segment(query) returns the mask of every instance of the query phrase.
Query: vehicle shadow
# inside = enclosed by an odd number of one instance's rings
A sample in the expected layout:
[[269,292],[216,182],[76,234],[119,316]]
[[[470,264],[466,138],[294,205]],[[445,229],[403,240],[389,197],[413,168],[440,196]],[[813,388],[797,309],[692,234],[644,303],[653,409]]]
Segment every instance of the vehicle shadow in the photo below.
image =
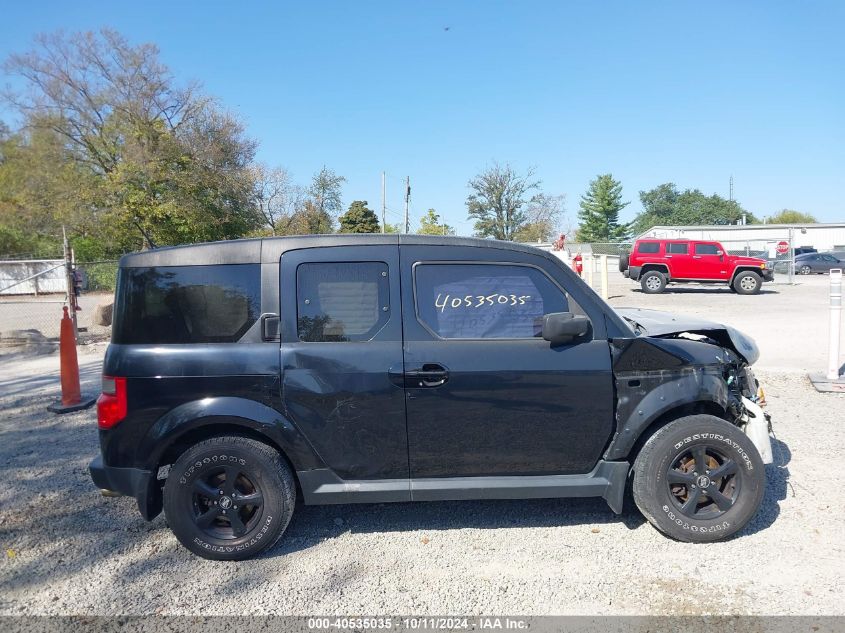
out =
[[504,528],[517,529],[583,526],[585,530],[594,525],[622,524],[631,531],[642,525],[645,520],[635,507],[631,499],[626,499],[626,506],[621,515],[615,515],[601,498],[568,498],[556,499],[462,501],[449,501],[379,504],[357,504],[330,506],[307,506],[298,502],[292,521],[283,539],[261,557],[271,558],[310,548],[346,533],[421,532],[433,533],[452,530],[471,529],[494,530]]
[[[707,294],[711,295],[720,294],[727,295],[738,294],[725,287],[677,287],[669,285],[659,294]],[[765,288],[762,288],[758,294],[762,295],[773,294],[779,294],[779,291]],[[634,293],[647,294],[640,288],[631,288],[630,291]]]
[[766,487],[763,500],[759,511],[746,527],[738,532],[736,536],[745,536],[755,534],[771,526],[780,514],[780,508],[779,501],[785,500],[790,493],[791,487],[788,465],[791,460],[792,454],[786,443],[776,438],[771,438],[774,463],[766,466]]

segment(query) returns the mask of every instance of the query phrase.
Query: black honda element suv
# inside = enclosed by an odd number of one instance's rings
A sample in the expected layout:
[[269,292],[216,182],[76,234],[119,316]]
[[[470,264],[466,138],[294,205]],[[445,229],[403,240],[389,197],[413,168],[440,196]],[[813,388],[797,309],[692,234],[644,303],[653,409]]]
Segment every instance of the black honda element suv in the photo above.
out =
[[554,254],[512,243],[458,238],[385,235],[334,235],[244,240],[159,249],[124,256],[120,262],[111,342],[104,360],[103,391],[98,403],[101,454],[89,466],[95,485],[106,492],[133,496],[147,521],[164,511],[169,525],[183,546],[208,559],[247,559],[272,546],[288,527],[298,497],[306,504],[373,503],[430,500],[601,497],[619,514],[629,480],[635,503],[651,523],[671,538],[697,542],[718,540],[741,530],[758,511],[765,487],[765,462],[771,462],[767,415],[759,407],[757,382],[749,368],[759,355],[752,340],[727,326],[644,310],[612,310]]

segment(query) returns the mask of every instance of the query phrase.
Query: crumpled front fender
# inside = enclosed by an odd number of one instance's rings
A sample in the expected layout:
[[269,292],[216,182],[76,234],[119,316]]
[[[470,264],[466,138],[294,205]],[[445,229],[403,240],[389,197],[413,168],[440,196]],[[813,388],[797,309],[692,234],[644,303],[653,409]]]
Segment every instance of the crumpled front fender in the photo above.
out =
[[724,376],[725,366],[736,361],[736,357],[719,347],[706,343],[687,340],[671,340],[643,337],[635,339],[616,340],[611,343],[614,360],[614,374],[617,398],[616,430],[604,454],[606,460],[626,459],[640,436],[653,422],[674,409],[687,408],[693,411],[698,405],[724,413],[734,408],[736,399],[730,391]]

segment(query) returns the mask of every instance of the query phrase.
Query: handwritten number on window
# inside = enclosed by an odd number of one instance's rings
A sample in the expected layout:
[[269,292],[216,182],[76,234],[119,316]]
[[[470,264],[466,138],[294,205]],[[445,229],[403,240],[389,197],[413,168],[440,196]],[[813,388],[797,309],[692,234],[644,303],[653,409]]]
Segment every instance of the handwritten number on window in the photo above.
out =
[[442,314],[446,309],[477,308],[499,305],[512,307],[519,305],[525,305],[526,301],[531,299],[531,295],[520,295],[495,293],[488,295],[467,295],[463,298],[459,297],[453,297],[449,294],[445,294],[439,293],[435,300],[435,306]]

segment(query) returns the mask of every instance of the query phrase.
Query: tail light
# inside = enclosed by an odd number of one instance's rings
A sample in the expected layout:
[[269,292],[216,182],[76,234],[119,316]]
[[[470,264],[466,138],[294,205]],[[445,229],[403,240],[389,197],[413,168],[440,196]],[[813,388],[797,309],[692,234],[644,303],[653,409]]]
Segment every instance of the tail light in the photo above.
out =
[[105,430],[112,428],[127,416],[127,407],[126,378],[122,377],[117,377],[103,376],[102,381],[102,392],[97,401],[98,425],[100,429]]

